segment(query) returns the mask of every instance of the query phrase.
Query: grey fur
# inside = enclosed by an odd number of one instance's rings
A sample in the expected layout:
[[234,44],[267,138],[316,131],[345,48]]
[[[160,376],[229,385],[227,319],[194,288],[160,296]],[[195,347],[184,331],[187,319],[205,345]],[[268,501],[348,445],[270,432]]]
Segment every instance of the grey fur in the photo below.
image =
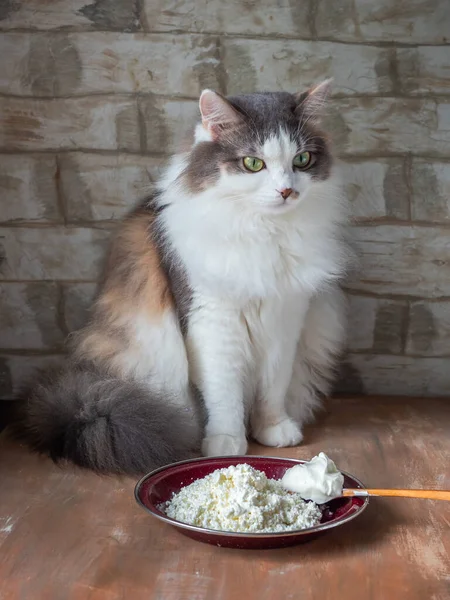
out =
[[67,369],[43,373],[29,393],[24,394],[27,403],[19,403],[12,429],[14,435],[28,444],[33,450],[50,456],[55,462],[70,461],[81,467],[105,474],[124,474],[139,475],[165,464],[191,456],[198,451],[202,429],[200,411],[190,412],[173,404],[167,397],[162,398],[155,394],[149,397],[149,390],[140,383],[113,378],[89,365],[80,364]]
[[[18,412],[14,428],[14,433],[36,451],[49,455],[55,462],[68,461],[101,473],[141,474],[163,464],[187,457],[198,451],[204,426],[200,395],[191,389],[184,392],[199,399],[199,407],[191,412],[180,408],[173,398],[154,393],[140,382],[112,377],[108,368],[115,349],[127,344],[130,333],[123,324],[117,325],[107,305],[97,303],[92,320],[86,329],[86,333],[99,327],[111,343],[111,352],[98,357],[92,352],[88,361],[79,362],[74,353],[69,369],[44,374],[18,404]],[[297,143],[299,151],[311,150],[316,156],[316,161],[309,172],[313,178],[328,178],[331,161],[326,141],[304,108],[305,96],[298,97],[285,93],[268,93],[232,97],[228,101],[239,116],[236,123],[224,129],[215,141],[195,144],[189,156],[187,166],[181,177],[192,194],[214,184],[222,168],[235,172],[245,172],[242,162],[243,156],[254,156],[266,138],[284,128]],[[156,198],[152,197],[140,205],[132,215],[144,222],[143,239],[155,244],[170,287],[163,290],[173,296],[182,334],[186,334],[193,293],[181,259],[167,241],[160,214],[166,207],[157,205]],[[136,256],[120,235],[110,252],[103,291],[120,290],[129,300],[139,296],[147,282],[146,271],[135,270]]]
[[307,171],[313,179],[326,180],[330,174],[332,161],[326,138],[317,127],[316,121],[306,109],[307,93],[297,96],[284,92],[270,92],[228,97],[227,100],[241,118],[237,123],[230,127],[225,127],[216,140],[196,144],[190,152],[187,166],[183,174],[184,182],[193,193],[197,193],[213,185],[220,175],[220,167],[224,167],[230,172],[246,172],[241,159],[246,156],[257,156],[260,146],[268,137],[279,134],[280,128],[286,131],[297,144],[299,151],[308,151],[316,155],[316,163]]
[[182,334],[185,336],[187,332],[189,313],[192,305],[193,291],[190,285],[186,271],[182,261],[175,249],[170,244],[167,236],[160,216],[167,206],[157,206],[158,193],[156,193],[145,200],[144,205],[145,209],[156,214],[156,218],[153,225],[152,230],[149,234],[157,247],[161,262],[162,267],[169,282]]
[[[99,473],[138,475],[168,463],[187,458],[199,452],[204,423],[203,409],[200,396],[194,389],[186,389],[191,398],[171,398],[168,394],[156,393],[143,384],[133,380],[114,377],[109,373],[107,356],[79,361],[77,354],[78,338],[74,337],[70,367],[42,373],[30,390],[25,390],[17,402],[17,409],[12,430],[14,435],[29,445],[33,450],[50,456],[55,462],[70,461],[81,467],[88,468]],[[190,292],[180,264],[157,224],[158,212],[154,198],[149,198],[139,205],[132,214],[148,222],[148,240],[155,242],[171,285],[182,330],[187,316]],[[111,249],[101,294],[111,289],[123,289],[123,293],[137,298],[146,282],[145,273],[136,277],[133,255],[124,242],[120,243],[116,240]],[[116,346],[126,345],[129,332],[123,325],[117,325],[105,306],[97,302],[90,322],[84,331],[101,329]],[[193,406],[191,400],[197,400],[196,406],[191,409],[180,408],[180,399],[183,406]]]

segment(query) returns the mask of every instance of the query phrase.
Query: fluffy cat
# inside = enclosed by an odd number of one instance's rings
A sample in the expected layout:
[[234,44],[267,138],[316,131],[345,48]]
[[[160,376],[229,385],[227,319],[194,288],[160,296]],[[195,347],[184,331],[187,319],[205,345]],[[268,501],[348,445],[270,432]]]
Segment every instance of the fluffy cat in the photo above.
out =
[[74,337],[68,366],[56,373],[44,374],[26,397],[17,430],[33,449],[50,455],[55,461],[68,460],[103,473],[142,473],[167,462],[188,457],[201,447],[204,455],[245,454],[249,435],[267,446],[292,446],[302,442],[302,427],[327,392],[337,356],[343,344],[345,303],[337,282],[346,267],[347,251],[341,235],[348,214],[327,140],[320,130],[320,116],[330,88],[327,81],[301,94],[263,93],[226,98],[206,89],[200,97],[201,120],[190,151],[174,156],[154,195],[125,218],[112,245],[103,282],[89,324]]

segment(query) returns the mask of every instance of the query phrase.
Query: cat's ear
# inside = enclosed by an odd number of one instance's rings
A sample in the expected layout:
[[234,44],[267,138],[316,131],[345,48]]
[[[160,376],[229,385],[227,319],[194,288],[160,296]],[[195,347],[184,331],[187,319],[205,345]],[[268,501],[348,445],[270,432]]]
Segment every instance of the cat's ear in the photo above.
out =
[[203,127],[210,135],[212,139],[216,139],[222,131],[229,127],[239,124],[242,119],[241,115],[236,110],[222,95],[210,90],[204,90],[200,97],[199,105],[202,118],[202,123]]
[[328,79],[311,88],[306,92],[296,95],[297,107],[296,112],[311,122],[319,122],[323,115],[325,106],[331,91],[332,83],[332,79]]

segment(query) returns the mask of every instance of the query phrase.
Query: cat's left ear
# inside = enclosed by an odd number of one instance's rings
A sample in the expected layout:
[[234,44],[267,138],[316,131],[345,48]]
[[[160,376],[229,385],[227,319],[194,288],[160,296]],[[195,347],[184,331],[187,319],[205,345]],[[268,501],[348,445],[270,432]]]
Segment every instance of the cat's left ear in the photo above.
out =
[[307,92],[301,93],[296,95],[297,103],[296,113],[314,123],[320,121],[323,115],[325,106],[330,95],[332,84],[332,79],[328,79],[311,88]]
[[200,97],[199,105],[202,118],[202,123],[203,127],[210,135],[212,139],[217,139],[224,130],[238,124],[242,121],[242,117],[234,107],[230,104],[226,98],[215,92],[210,90],[204,90]]

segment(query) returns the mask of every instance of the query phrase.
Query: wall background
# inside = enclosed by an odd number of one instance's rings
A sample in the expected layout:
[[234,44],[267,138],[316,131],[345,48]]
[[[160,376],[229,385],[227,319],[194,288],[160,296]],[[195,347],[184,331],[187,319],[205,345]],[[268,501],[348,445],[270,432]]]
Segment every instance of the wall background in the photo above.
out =
[[95,288],[102,256],[114,223],[148,188],[168,154],[190,130],[197,113],[196,97],[204,86],[229,94],[266,89],[295,91],[332,74],[336,81],[329,117],[345,167],[347,187],[356,219],[354,232],[362,265],[360,275],[348,283],[351,303],[350,347],[341,389],[360,392],[433,395],[450,393],[450,4],[445,0],[184,0],[0,0],[0,395],[7,398],[33,369],[60,359],[66,334],[82,325]]

